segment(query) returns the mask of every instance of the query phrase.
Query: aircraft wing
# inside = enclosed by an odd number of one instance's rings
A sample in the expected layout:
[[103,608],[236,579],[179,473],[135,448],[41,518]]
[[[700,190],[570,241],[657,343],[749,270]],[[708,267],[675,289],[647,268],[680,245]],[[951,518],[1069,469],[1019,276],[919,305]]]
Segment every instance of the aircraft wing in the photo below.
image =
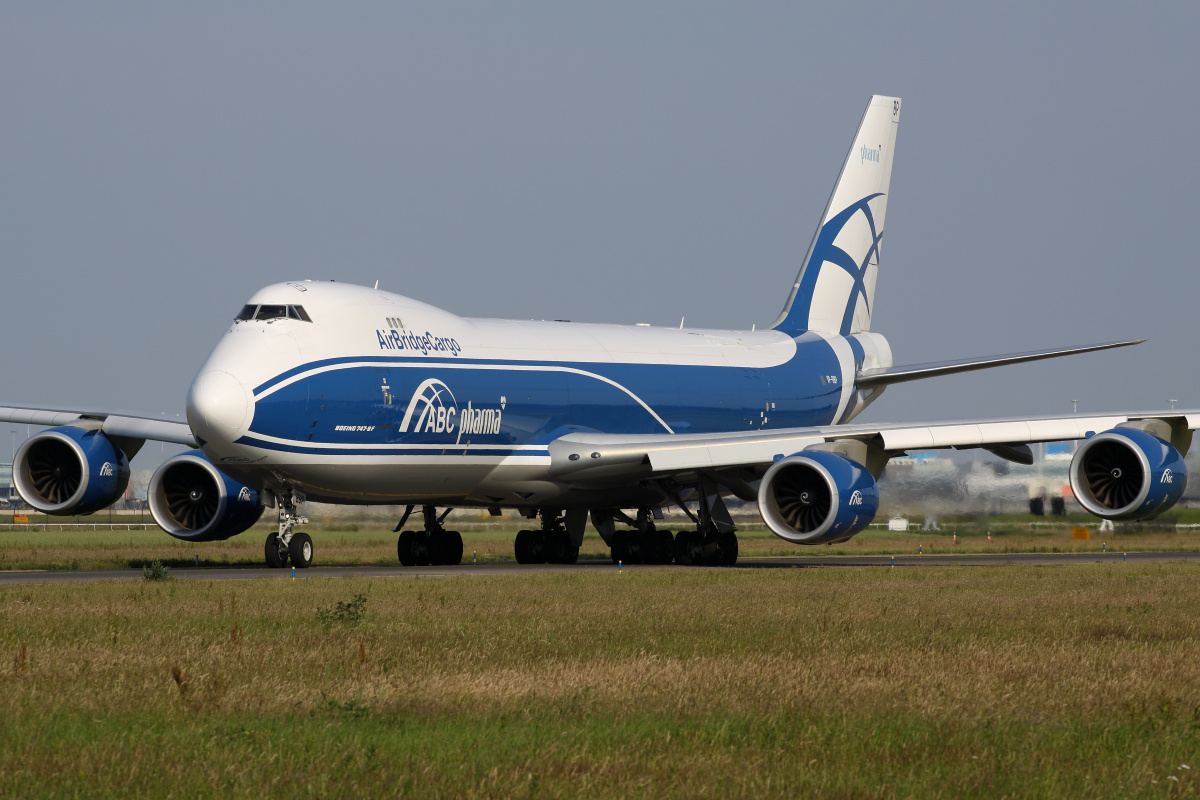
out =
[[1200,427],[1200,411],[1170,411],[1092,416],[1070,416],[884,425],[857,424],[738,433],[665,435],[636,435],[572,433],[550,443],[551,473],[557,479],[582,485],[669,476],[677,474],[739,468],[766,469],[777,459],[812,447],[847,440],[856,440],[873,447],[890,457],[912,450],[946,448],[983,448],[1015,462],[1032,463],[1030,443],[1083,439],[1129,421],[1152,419],[1165,421],[1183,444],[1181,451],[1186,452],[1191,430]]
[[197,444],[190,428],[186,422],[147,417],[113,414],[106,412],[52,409],[0,407],[0,422],[20,423],[56,427],[79,421],[86,421],[92,424],[99,422],[99,429],[108,435],[121,438],[170,442],[196,448]]

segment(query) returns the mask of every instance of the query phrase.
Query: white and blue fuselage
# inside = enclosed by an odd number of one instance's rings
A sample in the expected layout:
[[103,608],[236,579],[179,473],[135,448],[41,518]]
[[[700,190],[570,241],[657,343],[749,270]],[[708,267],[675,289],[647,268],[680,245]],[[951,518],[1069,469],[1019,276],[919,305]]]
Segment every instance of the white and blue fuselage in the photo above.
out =
[[[740,331],[463,318],[400,295],[344,283],[300,281],[266,287],[251,297],[247,309],[272,309],[271,314],[246,313],[230,327],[198,374],[187,399],[188,420],[205,454],[231,476],[258,489],[303,491],[309,499],[345,503],[429,503],[484,506],[597,505],[597,491],[578,492],[550,477],[549,442],[567,433],[667,434],[730,433],[836,424],[848,421],[876,396],[854,389],[859,370],[891,366],[891,351],[882,335]],[[612,504],[637,504],[646,492],[635,484],[612,489]]]

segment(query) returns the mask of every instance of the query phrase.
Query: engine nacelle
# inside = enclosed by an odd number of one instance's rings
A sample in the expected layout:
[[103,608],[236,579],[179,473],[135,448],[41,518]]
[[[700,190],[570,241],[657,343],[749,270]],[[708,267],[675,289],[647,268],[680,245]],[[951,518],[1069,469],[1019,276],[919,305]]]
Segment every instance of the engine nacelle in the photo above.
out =
[[1187,482],[1187,469],[1182,455],[1168,442],[1150,433],[1134,428],[1116,428],[1090,437],[1077,451],[1070,466],[1070,483],[1076,499],[1087,511],[1103,518],[1137,520],[1153,516],[1172,507],[1184,492]]
[[128,461],[123,451],[100,431],[72,426],[65,426],[44,431],[28,439],[14,455],[13,479],[19,494],[34,508],[49,515],[76,515],[89,514],[109,506],[123,494],[127,486],[130,473]]
[[779,460],[768,469],[760,483],[758,499],[760,511],[768,527],[779,537],[796,544],[821,544],[845,541],[866,527],[874,518],[879,502],[878,486],[871,474],[859,463],[838,454],[822,451],[805,451]]
[[160,527],[175,538],[191,541],[214,541],[227,539],[249,529],[261,516],[263,508],[258,491],[241,484],[227,476],[200,455],[185,453],[168,460],[153,475],[148,486],[148,498],[151,514]]

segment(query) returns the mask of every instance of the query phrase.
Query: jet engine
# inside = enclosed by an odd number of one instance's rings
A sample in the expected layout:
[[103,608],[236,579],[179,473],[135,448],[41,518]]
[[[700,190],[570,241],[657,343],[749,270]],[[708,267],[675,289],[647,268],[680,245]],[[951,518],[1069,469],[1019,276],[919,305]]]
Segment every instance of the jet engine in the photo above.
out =
[[760,511],[768,527],[779,537],[797,544],[823,544],[848,540],[872,521],[878,508],[879,495],[876,481],[864,466],[842,455],[823,451],[804,451],[779,460],[768,469],[760,483],[758,498]]
[[1134,428],[1118,427],[1091,437],[1079,447],[1070,466],[1070,483],[1076,499],[1088,512],[1107,519],[1139,520],[1153,516],[1172,507],[1184,492],[1187,482],[1187,471],[1183,456],[1174,446],[1156,435]]
[[148,498],[151,514],[160,527],[175,538],[191,541],[214,541],[227,539],[249,529],[261,516],[263,508],[258,491],[228,477],[200,455],[185,453],[168,460],[158,468],[151,478],[148,489]]
[[128,483],[130,473],[126,454],[101,431],[71,426],[65,426],[44,431],[28,439],[14,456],[13,479],[19,494],[34,508],[49,515],[78,515],[89,514],[109,506],[123,494]]

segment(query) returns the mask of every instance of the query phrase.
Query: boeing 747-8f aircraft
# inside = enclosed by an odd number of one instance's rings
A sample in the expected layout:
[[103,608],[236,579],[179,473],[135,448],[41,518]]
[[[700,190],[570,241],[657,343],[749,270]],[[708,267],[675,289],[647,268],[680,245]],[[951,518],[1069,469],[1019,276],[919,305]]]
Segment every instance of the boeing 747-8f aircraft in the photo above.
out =
[[[1075,496],[1088,512],[1111,519],[1148,518],[1174,505],[1187,485],[1184,458],[1200,413],[1170,412],[895,425],[852,424],[855,417],[893,383],[1131,344],[1123,342],[942,363],[894,366],[889,345],[871,324],[901,103],[897,97],[872,96],[808,252],[778,320],[765,330],[719,330],[465,318],[394,293],[334,282],[301,280],[268,286],[250,298],[200,369],[186,396],[187,423],[65,410],[2,408],[0,420],[54,426],[29,439],[15,455],[14,482],[28,504],[47,514],[86,514],[105,508],[123,494],[129,475],[128,462],[146,440],[174,441],[196,449],[166,461],[149,482],[149,504],[156,522],[175,538],[197,541],[223,540],[248,530],[267,508],[277,509],[279,526],[265,541],[268,565],[308,567],[314,544],[301,526],[304,502],[408,505],[397,531],[420,508],[424,526],[399,533],[398,558],[405,565],[461,562],[462,538],[442,525],[451,507],[518,508],[535,524],[515,537],[515,557],[522,563],[575,562],[589,518],[616,558],[632,563],[734,564],[739,546],[723,497],[755,501],[772,532],[796,545],[846,541],[870,523],[878,506],[877,480],[889,458],[914,448],[984,448],[1008,460],[1030,463],[1030,443],[1083,438],[1069,472]],[[696,527],[673,535],[654,526],[668,506],[682,507]]]

